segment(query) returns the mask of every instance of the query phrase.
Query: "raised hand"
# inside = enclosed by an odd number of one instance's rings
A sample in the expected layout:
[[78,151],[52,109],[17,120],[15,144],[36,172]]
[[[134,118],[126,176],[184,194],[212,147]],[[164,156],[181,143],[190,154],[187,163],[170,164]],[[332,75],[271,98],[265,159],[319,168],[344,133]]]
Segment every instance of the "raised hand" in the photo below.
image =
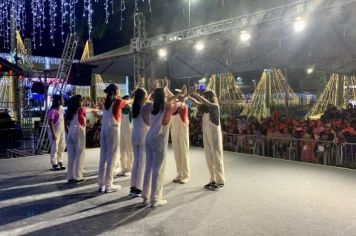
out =
[[187,95],[187,88],[185,84],[182,86],[181,92],[181,96],[183,96]]
[[167,78],[168,77],[165,77],[162,82],[162,86],[163,88],[167,88],[169,84],[169,82]]

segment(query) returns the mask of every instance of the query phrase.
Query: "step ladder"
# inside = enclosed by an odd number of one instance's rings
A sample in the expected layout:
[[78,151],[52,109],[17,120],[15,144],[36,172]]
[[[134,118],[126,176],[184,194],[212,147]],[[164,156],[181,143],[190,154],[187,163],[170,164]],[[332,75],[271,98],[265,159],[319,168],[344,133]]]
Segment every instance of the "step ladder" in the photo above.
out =
[[[53,94],[62,94],[66,87],[70,72],[76,51],[78,44],[78,37],[74,34],[68,35],[66,40],[65,45],[58,70],[57,69],[56,81],[53,85]],[[36,148],[36,154],[40,155],[43,154],[48,154],[49,150],[50,144],[47,133],[49,127],[48,122],[47,115],[47,111],[46,109],[44,121],[40,126],[41,130]]]

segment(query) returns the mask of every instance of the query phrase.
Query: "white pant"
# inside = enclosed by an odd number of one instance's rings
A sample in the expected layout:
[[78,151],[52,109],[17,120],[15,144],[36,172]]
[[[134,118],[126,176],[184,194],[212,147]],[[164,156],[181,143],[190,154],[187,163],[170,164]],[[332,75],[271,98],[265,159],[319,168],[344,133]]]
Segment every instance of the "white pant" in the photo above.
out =
[[66,138],[67,147],[68,161],[67,171],[68,175],[68,179],[74,179],[79,180],[83,178],[83,167],[85,156],[85,128],[81,127],[72,127],[74,128],[70,128],[69,132]]
[[165,159],[166,161],[165,154],[166,154],[165,147],[165,137],[164,133],[160,133],[159,135],[151,139],[146,137],[146,165],[144,178],[144,182],[142,192],[142,197],[145,199],[151,199],[152,202],[159,200],[163,198],[163,184],[165,165]]
[[48,137],[51,143],[50,150],[50,161],[51,165],[58,165],[58,163],[63,163],[63,156],[65,148],[65,134],[64,129],[62,130],[57,131],[59,132],[55,132],[56,138],[56,139],[54,142],[52,139],[52,133],[49,129],[48,136]]
[[127,133],[122,133],[120,139],[120,159],[121,167],[122,171],[126,172],[130,172],[132,168],[133,156],[133,152],[131,142],[131,132]]
[[119,131],[120,125],[113,125],[112,126],[102,127],[100,137],[100,156],[99,171],[98,182],[99,186],[104,186],[108,187],[112,186],[113,180],[114,171],[120,147],[120,135]]
[[179,179],[188,179],[190,178],[190,174],[189,151],[189,129],[188,125],[181,121],[180,115],[176,115],[172,117],[171,128],[171,133],[172,143],[176,164],[177,171]]
[[210,174],[210,181],[215,182],[219,184],[224,184],[225,182],[224,172],[223,153],[222,138],[221,127],[216,125],[209,121],[203,123],[203,140],[205,155]]
[[134,158],[131,175],[131,187],[135,187],[138,189],[142,189],[143,179],[145,168],[146,155],[145,152],[145,146],[143,145],[137,144],[133,144],[133,148]]

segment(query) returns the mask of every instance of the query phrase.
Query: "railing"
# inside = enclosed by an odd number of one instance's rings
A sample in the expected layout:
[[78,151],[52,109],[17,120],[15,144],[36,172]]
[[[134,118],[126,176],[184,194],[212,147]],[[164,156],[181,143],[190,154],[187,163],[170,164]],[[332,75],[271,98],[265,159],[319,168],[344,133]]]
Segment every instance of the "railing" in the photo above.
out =
[[273,138],[255,135],[242,135],[223,133],[223,142],[224,150],[250,154],[268,157],[285,159],[288,160],[309,162],[319,164],[352,168],[356,168],[356,143],[340,143],[307,139],[283,138],[284,137]]

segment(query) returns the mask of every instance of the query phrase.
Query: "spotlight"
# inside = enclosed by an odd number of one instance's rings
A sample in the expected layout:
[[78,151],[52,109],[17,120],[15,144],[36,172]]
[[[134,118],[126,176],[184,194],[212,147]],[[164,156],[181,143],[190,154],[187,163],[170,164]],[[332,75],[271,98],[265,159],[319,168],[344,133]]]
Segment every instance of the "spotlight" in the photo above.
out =
[[194,47],[196,51],[201,51],[205,48],[205,44],[201,41],[198,41],[195,45]]
[[158,50],[158,54],[160,58],[165,58],[167,55],[167,50],[162,48]]
[[199,80],[199,84],[200,83],[202,84],[206,82],[206,78],[204,76],[203,78]]
[[251,39],[251,35],[247,32],[245,31],[241,31],[240,34],[240,41],[244,43],[249,41]]
[[300,17],[297,17],[295,22],[294,23],[294,31],[298,33],[304,31],[305,27],[306,27],[306,23],[305,20]]
[[312,67],[311,67],[306,70],[306,71],[308,75],[312,74],[314,72],[314,68]]

